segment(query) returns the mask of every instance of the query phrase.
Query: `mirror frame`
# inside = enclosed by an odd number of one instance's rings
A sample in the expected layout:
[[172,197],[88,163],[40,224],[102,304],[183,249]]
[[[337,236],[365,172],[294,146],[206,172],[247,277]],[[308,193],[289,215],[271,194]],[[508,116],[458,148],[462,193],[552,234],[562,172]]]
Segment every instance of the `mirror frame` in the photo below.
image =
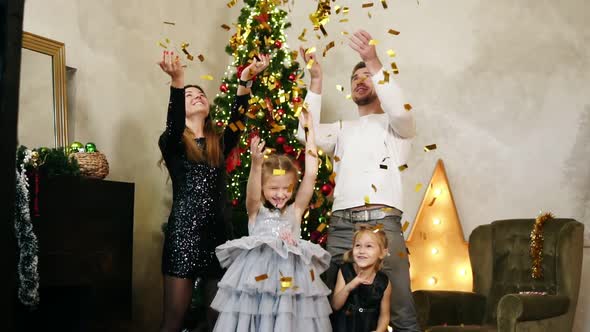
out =
[[53,40],[24,31],[23,30],[22,48],[45,54],[52,57],[53,86],[54,106],[54,121],[55,147],[64,147],[68,146],[68,129],[66,85],[65,45],[66,44]]

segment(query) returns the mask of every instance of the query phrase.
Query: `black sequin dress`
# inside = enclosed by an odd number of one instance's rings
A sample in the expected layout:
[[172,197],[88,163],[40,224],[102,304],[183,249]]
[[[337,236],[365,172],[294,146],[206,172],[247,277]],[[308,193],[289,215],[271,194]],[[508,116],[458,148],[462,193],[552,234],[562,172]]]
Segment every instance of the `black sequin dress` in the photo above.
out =
[[[343,307],[338,311],[334,313],[334,332],[362,332],[375,331],[377,327],[380,314],[380,305],[385,291],[389,282],[388,278],[383,272],[378,271],[371,285],[365,285],[361,284],[350,293]],[[340,268],[346,285],[357,276],[352,263],[345,263]]]
[[[223,164],[219,167],[213,167],[205,163],[198,163],[188,160],[182,140],[182,135],[185,128],[185,102],[184,89],[171,88],[165,132],[160,136],[159,146],[171,178],[173,191],[173,202],[165,234],[162,262],[162,274],[169,276],[193,279],[200,277],[221,276],[221,269],[215,255],[215,247],[227,240],[226,230],[223,212],[226,200],[226,191],[225,168]],[[240,131],[233,132],[227,128],[220,140],[225,157],[238,144]],[[243,116],[237,111],[241,104],[247,110],[248,95],[237,97],[233,104],[230,124]],[[205,138],[197,138],[197,144],[204,148]]]

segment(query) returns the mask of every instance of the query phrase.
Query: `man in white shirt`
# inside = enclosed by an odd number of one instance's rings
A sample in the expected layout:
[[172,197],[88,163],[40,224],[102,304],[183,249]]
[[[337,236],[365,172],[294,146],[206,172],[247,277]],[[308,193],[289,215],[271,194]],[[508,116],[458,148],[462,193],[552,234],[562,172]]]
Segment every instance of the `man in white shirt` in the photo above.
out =
[[[352,236],[361,224],[382,228],[387,234],[389,245],[389,255],[385,258],[383,271],[387,274],[392,285],[391,317],[390,324],[398,331],[419,331],[410,285],[408,253],[400,223],[403,208],[402,177],[400,166],[405,165],[412,137],[416,134],[414,117],[410,111],[406,110],[403,95],[397,84],[390,77],[386,82],[382,65],[376,53],[375,46],[370,43],[371,37],[366,31],[360,30],[351,36],[349,46],[360,55],[362,61],[354,67],[351,79],[352,100],[358,105],[359,120],[320,124],[322,74],[320,66],[313,54],[307,54],[301,50],[305,63],[314,60],[310,69],[311,83],[305,99],[308,109],[313,115],[317,145],[334,158],[335,183],[333,208],[328,233],[327,249],[332,256],[332,264],[327,273],[327,283],[333,289],[343,253],[352,248]],[[297,137],[303,140],[301,126]]]

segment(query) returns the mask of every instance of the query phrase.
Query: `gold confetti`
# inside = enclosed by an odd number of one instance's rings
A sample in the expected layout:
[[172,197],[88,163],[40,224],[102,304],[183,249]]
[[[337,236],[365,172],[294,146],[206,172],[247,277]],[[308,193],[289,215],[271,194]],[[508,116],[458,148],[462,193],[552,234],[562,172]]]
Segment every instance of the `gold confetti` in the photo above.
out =
[[304,28],[302,32],[299,36],[298,39],[301,41],[306,42],[307,40],[305,39],[305,35],[307,31],[308,30]]
[[422,183],[417,183],[419,184],[416,184],[415,188],[415,192],[419,192],[421,189],[423,185]]
[[430,144],[432,145],[428,145],[424,146],[424,151],[426,152],[431,151],[437,149],[437,145],[435,144]]
[[316,51],[316,47],[311,47],[307,49],[306,48],[305,52],[306,56],[308,54],[315,53]]
[[373,7],[374,4],[372,3],[364,3],[363,5],[362,3],[362,8],[368,8]]
[[314,59],[310,59],[307,64],[307,66],[306,64],[307,69],[311,69],[314,62]]
[[389,74],[388,72],[384,70],[383,72],[384,76],[384,80],[381,80],[377,83],[380,84],[384,84],[389,82]]
[[380,169],[384,169],[387,170],[388,168],[388,166],[383,164],[378,165],[380,166]]
[[198,58],[202,63],[205,59],[204,56],[201,54],[200,55],[199,53]]
[[412,108],[413,107],[409,104],[404,104],[404,109],[405,107],[406,111],[410,111]]
[[333,8],[335,9],[335,13],[338,14],[340,13],[341,7],[338,5],[337,5]]
[[291,277],[281,277],[280,279],[281,287],[281,291],[285,291],[287,289],[292,287],[292,282],[293,278]]
[[371,184],[371,186],[375,193],[376,191],[377,193],[377,187],[373,184]]
[[390,49],[388,51],[387,49],[387,53],[390,57],[394,57],[396,56],[396,52],[394,50]]
[[277,124],[273,125],[272,130],[271,128],[271,133],[274,133],[282,131],[286,129],[286,126],[284,125],[275,125]]
[[290,193],[293,192],[294,187],[294,183],[291,183],[288,188],[288,192]]
[[400,172],[405,170],[409,167],[407,166],[409,165],[405,164],[398,167],[398,168]]
[[335,179],[337,175],[337,174],[338,173],[334,172],[330,175],[329,180],[330,182],[335,183]]
[[318,232],[322,232],[325,228],[327,224],[325,223],[320,223],[316,229]]
[[173,22],[165,21],[162,23],[169,25],[175,25],[175,23]]
[[370,20],[372,18],[372,14],[369,12],[367,12],[367,14]]
[[234,6],[237,2],[237,0],[231,0],[228,4],[227,2],[227,7],[230,8]]
[[233,123],[231,123],[228,125],[230,129],[234,132],[238,131],[238,127]]
[[267,274],[263,274],[255,277],[256,282],[258,282],[268,279],[268,275]]
[[387,0],[381,0],[382,5],[384,9],[387,9],[388,7],[386,1]]
[[273,175],[277,176],[280,175],[285,175],[286,173],[284,169],[273,169]]
[[347,99],[351,99],[351,95],[349,94],[348,94],[344,97]]
[[369,41],[369,45],[377,45],[379,43],[378,40],[372,39]]
[[212,75],[201,75],[200,78],[203,79],[211,81],[214,79]]
[[325,50],[323,52],[323,57],[325,57],[328,50],[329,50],[334,47],[335,44],[334,41],[331,41],[331,42],[327,44]]
[[346,31],[342,31],[341,34],[343,35],[347,35],[350,34]]
[[320,25],[320,30],[324,36],[324,37],[328,36],[328,34],[323,25]]
[[160,41],[159,43],[159,47],[160,46],[165,49],[169,48],[165,45],[165,44]]
[[310,272],[310,274],[312,282],[315,280],[315,274],[313,269],[311,269]]
[[336,85],[336,89],[341,92],[345,91],[344,90],[344,87],[341,85]]
[[395,35],[399,35],[400,33],[399,31],[392,29],[390,29],[389,28],[388,33]]
[[338,156],[334,156],[334,160],[335,162],[339,162],[341,160]]
[[340,19],[339,22],[341,23],[345,23],[349,21],[349,19],[345,18],[344,19]]
[[349,7],[343,7],[342,10],[343,14],[348,14],[349,10]]
[[308,150],[308,152],[307,150],[308,154],[316,158],[318,157],[316,153],[312,150]]
[[368,195],[365,195],[364,197],[364,201],[366,205],[369,205],[370,204],[370,200]]
[[235,123],[239,129],[241,131],[245,130],[246,127],[245,126],[241,120],[236,121]]
[[402,227],[402,232],[405,232],[409,226],[410,224],[408,221],[404,221],[404,223]]
[[394,74],[399,74],[399,71],[397,66],[395,62],[392,62],[391,64],[392,70]]
[[232,28],[226,24],[222,24],[221,27],[222,28],[227,31],[228,31]]

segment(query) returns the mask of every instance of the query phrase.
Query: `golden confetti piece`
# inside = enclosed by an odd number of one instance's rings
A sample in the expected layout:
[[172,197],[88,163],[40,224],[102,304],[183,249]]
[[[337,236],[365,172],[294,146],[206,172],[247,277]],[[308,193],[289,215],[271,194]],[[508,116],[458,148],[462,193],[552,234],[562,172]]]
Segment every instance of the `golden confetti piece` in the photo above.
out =
[[371,184],[371,186],[375,193],[376,191],[377,193],[377,187],[373,184]]
[[284,175],[286,174],[285,170],[281,169],[273,169],[273,175],[277,176],[280,175]]
[[344,90],[344,87],[341,85],[336,85],[336,89],[341,92],[345,91]]
[[175,23],[173,22],[165,21],[162,23],[169,25],[175,25]]
[[405,170],[409,167],[407,166],[409,165],[406,164],[399,166],[398,169],[400,172]]
[[341,34],[343,35],[347,35],[350,34],[346,31],[342,31]]
[[325,228],[328,225],[325,223],[320,223],[316,229],[318,232],[322,232]]
[[327,44],[325,50],[323,52],[323,57],[325,57],[328,50],[329,50],[334,47],[335,44],[334,41],[331,41],[331,42]]
[[349,19],[345,18],[344,19],[340,19],[339,22],[341,23],[345,23],[349,21]]
[[306,42],[307,40],[305,39],[305,35],[307,31],[308,30],[304,28],[302,32],[299,36],[298,39],[301,41]]
[[328,35],[328,34],[323,25],[320,25],[320,30],[324,36],[325,37],[329,36]]
[[306,64],[307,69],[311,69],[314,62],[314,60],[312,59],[310,59],[307,64],[307,66]]
[[364,201],[366,205],[369,205],[370,203],[370,199],[368,195],[365,195],[364,197]]
[[246,127],[245,126],[241,120],[239,120],[235,122],[236,125],[239,129],[241,131],[245,130]]
[[415,192],[419,192],[421,189],[423,185],[422,183],[417,183],[419,184],[416,184],[415,188]]
[[238,131],[238,127],[233,123],[230,123],[229,126],[230,129],[234,132]]
[[295,184],[291,183],[288,188],[288,192],[290,193],[293,192],[294,186],[294,185]]
[[157,43],[160,44],[158,45],[165,49],[169,48],[163,43],[161,42]]
[[222,24],[221,27],[222,28],[227,31],[228,31],[232,28],[226,24]]
[[315,53],[316,51],[316,47],[311,47],[307,49],[306,48],[305,52],[306,56],[308,54]]
[[330,182],[335,183],[335,179],[337,175],[337,174],[338,173],[334,172],[330,175],[329,180]]
[[386,51],[388,52],[386,53],[390,56],[388,57],[394,57],[396,56],[396,52],[394,50],[390,49]]
[[385,0],[381,0],[381,3],[384,9],[387,9],[388,8],[387,4]]
[[312,150],[308,150],[308,152],[307,150],[308,154],[316,158],[318,157],[316,153]]
[[372,18],[372,14],[369,12],[367,12],[367,14],[370,20]]
[[374,4],[372,3],[364,3],[363,5],[362,3],[362,8],[368,8],[373,7]]
[[380,166],[380,169],[384,169],[387,170],[388,168],[388,166],[383,164],[378,165]]
[[206,80],[212,81],[214,79],[212,75],[201,75],[200,78]]
[[341,160],[338,156],[334,156],[334,160],[335,162],[339,162]]
[[282,277],[280,278],[281,288],[287,289],[291,287],[292,287],[292,282],[293,278],[291,277]]
[[400,33],[399,31],[392,29],[390,29],[389,28],[388,33],[395,35],[399,35]]
[[413,107],[409,104],[404,104],[404,109],[405,107],[406,111],[410,111],[412,108]]
[[394,74],[399,74],[399,71],[397,66],[395,62],[392,62],[391,65],[392,70]]
[[311,269],[310,272],[310,274],[312,282],[315,280],[315,274],[313,269]]
[[432,145],[428,145],[424,146],[424,151],[426,152],[431,151],[437,149],[437,145],[435,144],[430,144]]
[[341,6],[337,5],[333,8],[335,9],[335,13],[338,14],[339,14],[341,10]]
[[405,232],[406,231],[410,224],[408,221],[404,221],[404,224],[402,226],[402,232]]
[[378,45],[379,41],[378,43],[378,40],[372,39],[369,41],[369,45]]
[[231,0],[228,4],[227,2],[227,7],[230,8],[234,6],[237,2],[237,0]]
[[348,94],[344,97],[347,99],[351,99],[351,95],[349,94]]
[[200,55],[199,53],[198,58],[202,63],[205,59],[204,56],[201,54]]
[[255,277],[256,282],[258,282],[268,279],[268,275],[267,274],[263,274]]
[[170,39],[166,38],[165,41],[168,45],[170,43]]
[[276,124],[272,127],[271,132],[272,133],[280,132],[286,129],[286,126],[284,125],[276,125]]
[[379,231],[383,230],[384,226],[383,224],[379,223],[377,224],[373,227],[372,228],[372,229],[374,233],[378,233]]

